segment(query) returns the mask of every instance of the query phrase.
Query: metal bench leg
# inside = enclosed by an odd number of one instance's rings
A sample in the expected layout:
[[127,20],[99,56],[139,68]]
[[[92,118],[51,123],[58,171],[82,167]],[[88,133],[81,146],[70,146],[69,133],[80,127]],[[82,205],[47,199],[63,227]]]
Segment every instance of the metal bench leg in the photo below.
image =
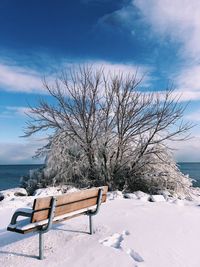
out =
[[98,194],[97,201],[97,205],[95,210],[91,210],[86,213],[89,217],[89,223],[90,233],[92,236],[93,232],[93,227],[92,216],[96,215],[98,213],[102,199],[102,189],[99,189]]
[[89,215],[89,223],[90,233],[92,236],[93,232],[93,228],[92,215]]
[[44,236],[43,238],[44,233],[40,232],[39,233],[39,258],[41,261],[44,257]]
[[52,197],[51,202],[51,206],[49,218],[47,225],[42,227],[42,228],[39,232],[39,258],[41,261],[44,257],[44,236],[43,238],[44,233],[48,232],[52,225],[53,220],[55,211],[56,201],[56,197]]

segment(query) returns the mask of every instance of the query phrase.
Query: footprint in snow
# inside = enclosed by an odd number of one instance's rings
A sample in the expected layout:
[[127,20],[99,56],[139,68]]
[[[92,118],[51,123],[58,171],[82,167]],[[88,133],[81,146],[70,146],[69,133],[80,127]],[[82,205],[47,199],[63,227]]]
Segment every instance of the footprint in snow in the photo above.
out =
[[122,233],[123,236],[130,235],[130,232],[128,230],[124,230]]
[[99,241],[99,242],[105,246],[110,247],[116,248],[117,249],[121,249],[121,243],[124,239],[122,234],[116,233],[104,239]]
[[[122,241],[123,241],[126,236],[130,235],[130,232],[127,230],[125,230],[121,233],[123,234],[116,233],[104,239],[99,241],[101,244],[107,247],[111,247],[117,249],[123,250],[121,246]],[[143,262],[144,260],[137,252],[130,248],[126,252],[134,261],[135,262]],[[137,266],[136,264],[135,266]]]
[[128,255],[137,262],[143,262],[144,260],[139,254],[132,249],[128,249],[127,252]]

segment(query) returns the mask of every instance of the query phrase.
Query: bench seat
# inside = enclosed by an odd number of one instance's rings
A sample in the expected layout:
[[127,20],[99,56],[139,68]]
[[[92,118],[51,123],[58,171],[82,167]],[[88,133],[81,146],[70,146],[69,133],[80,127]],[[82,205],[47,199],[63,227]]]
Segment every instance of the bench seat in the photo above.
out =
[[[31,232],[38,231],[41,226],[43,226],[47,225],[48,221],[48,219],[33,223],[31,223],[31,219],[29,217],[28,219],[24,219],[20,220],[15,224],[9,224],[7,228],[8,231],[17,232],[23,234]],[[53,224],[62,222],[63,221],[68,220],[72,218],[76,217],[80,215],[85,214],[95,208],[95,206],[91,206],[93,207],[83,209],[76,211],[54,217],[52,221]],[[31,213],[33,213],[33,210],[31,209],[25,209],[27,210]],[[24,209],[18,209],[17,211],[26,210]]]
[[[92,217],[98,213],[101,203],[106,202],[106,198],[108,189],[107,185],[102,187],[93,188],[67,194],[38,198],[34,200],[33,207],[32,209],[29,208],[17,209],[13,215],[11,221],[7,228],[8,231],[24,234],[32,232],[39,232],[39,259],[43,259],[43,246],[44,248],[43,234],[47,232],[52,228],[52,224],[58,223],[81,215],[85,215],[89,216],[89,222],[90,234],[94,233],[93,232],[92,221]],[[26,217],[26,219],[18,220],[18,217]]]

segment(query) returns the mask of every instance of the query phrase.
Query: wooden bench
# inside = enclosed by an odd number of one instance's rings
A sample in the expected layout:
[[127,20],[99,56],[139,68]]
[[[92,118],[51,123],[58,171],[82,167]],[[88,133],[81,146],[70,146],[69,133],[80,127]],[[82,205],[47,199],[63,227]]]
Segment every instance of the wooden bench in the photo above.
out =
[[[51,196],[39,198],[35,199],[33,205],[33,209],[20,209],[16,210],[12,217],[11,222],[7,228],[8,231],[24,234],[32,232],[39,232],[39,259],[43,259],[43,253],[44,241],[43,234],[49,231],[54,223],[58,223],[72,218],[77,216],[84,215],[89,215],[89,224],[90,234],[93,234],[92,216],[96,215],[99,210],[100,204],[106,201],[106,196],[108,189],[107,185],[102,187],[87,189],[72,193],[65,194],[56,196]],[[27,219],[17,220],[19,216],[27,217]]]

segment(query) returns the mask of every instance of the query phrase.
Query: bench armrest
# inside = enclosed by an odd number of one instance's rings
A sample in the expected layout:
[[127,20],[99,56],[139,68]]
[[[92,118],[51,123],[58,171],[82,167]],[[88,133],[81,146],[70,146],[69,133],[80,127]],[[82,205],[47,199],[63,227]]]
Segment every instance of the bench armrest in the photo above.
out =
[[98,192],[97,203],[96,209],[94,210],[88,210],[90,211],[86,212],[86,215],[93,216],[97,214],[99,210],[101,204],[102,198],[102,191],[104,191],[100,188]]
[[20,216],[26,217],[30,217],[31,218],[33,211],[32,209],[24,208],[20,208],[22,209],[17,209],[13,215],[11,221],[10,225],[11,223],[11,225],[15,225],[17,221],[17,218]]
[[41,227],[40,231],[44,233],[47,232],[48,232],[52,225],[54,216],[55,214],[56,201],[56,197],[52,197],[51,201],[51,205],[49,215],[48,221],[47,225]]

